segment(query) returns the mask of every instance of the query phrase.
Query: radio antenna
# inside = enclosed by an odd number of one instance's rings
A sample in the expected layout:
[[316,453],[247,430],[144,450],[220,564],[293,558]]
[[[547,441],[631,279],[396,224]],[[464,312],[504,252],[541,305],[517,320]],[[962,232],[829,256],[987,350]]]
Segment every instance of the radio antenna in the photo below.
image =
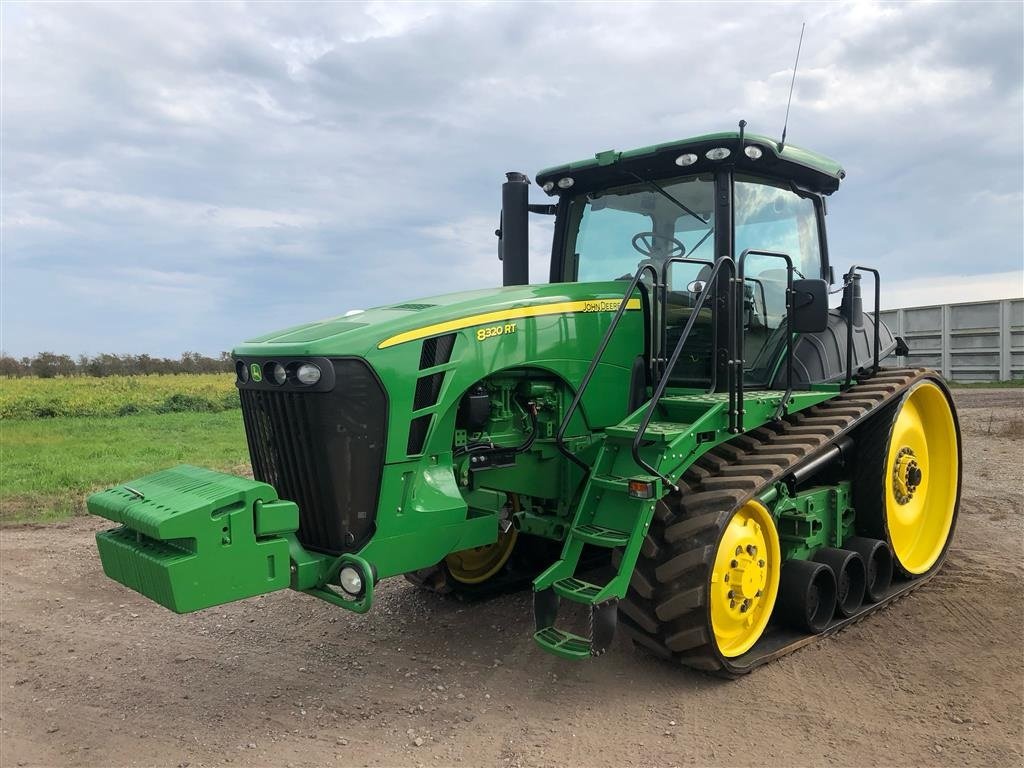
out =
[[783,129],[779,146],[780,153],[785,145],[789,114],[795,82],[795,80],[806,23],[803,22],[801,28],[797,51],[792,76]]

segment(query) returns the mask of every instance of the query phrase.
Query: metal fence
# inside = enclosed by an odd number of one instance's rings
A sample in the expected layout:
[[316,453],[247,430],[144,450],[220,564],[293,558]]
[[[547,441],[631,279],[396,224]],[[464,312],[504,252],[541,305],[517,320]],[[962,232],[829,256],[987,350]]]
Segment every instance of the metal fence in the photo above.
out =
[[911,353],[898,359],[900,365],[923,366],[937,369],[949,380],[966,382],[997,381],[1024,378],[1024,298],[927,306],[882,311],[882,319],[893,332],[906,340]]

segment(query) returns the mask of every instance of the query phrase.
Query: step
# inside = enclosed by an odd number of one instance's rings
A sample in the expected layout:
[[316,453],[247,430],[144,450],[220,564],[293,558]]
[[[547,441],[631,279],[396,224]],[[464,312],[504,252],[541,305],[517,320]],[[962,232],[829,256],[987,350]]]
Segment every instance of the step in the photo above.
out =
[[568,577],[555,581],[552,585],[555,593],[564,598],[575,602],[587,605],[594,605],[594,600],[601,591],[601,587],[574,577]]
[[547,651],[560,657],[572,660],[585,659],[591,657],[591,649],[590,642],[585,638],[556,628],[552,626],[540,630],[534,633],[534,641]]
[[581,540],[594,545],[609,548],[624,546],[629,542],[630,533],[593,524],[585,524],[571,529],[571,535]]
[[[644,439],[654,442],[660,442],[669,443],[689,431],[691,426],[690,424],[675,422],[660,422],[650,422],[644,434]],[[632,441],[635,437],[640,424],[624,424],[607,428],[606,433],[610,436],[625,439]]]

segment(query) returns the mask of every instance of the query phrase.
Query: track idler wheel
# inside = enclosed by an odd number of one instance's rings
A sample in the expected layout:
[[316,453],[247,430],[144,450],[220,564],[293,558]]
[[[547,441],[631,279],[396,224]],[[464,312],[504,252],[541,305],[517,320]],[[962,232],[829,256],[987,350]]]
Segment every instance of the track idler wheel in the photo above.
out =
[[780,589],[778,609],[782,618],[790,625],[800,630],[814,634],[820,633],[828,626],[836,610],[837,594],[836,579],[832,569],[827,564],[804,560],[789,560],[784,563],[781,570]]
[[885,595],[892,583],[893,571],[893,562],[891,550],[885,541],[862,537],[852,537],[843,542],[844,548],[857,552],[864,560],[866,572],[865,599],[872,603],[880,601]]
[[835,577],[837,586],[836,609],[838,614],[843,617],[850,617],[863,603],[866,586],[866,569],[864,560],[859,553],[847,549],[823,548],[814,553],[813,560],[831,567]]
[[914,384],[883,412],[870,419],[858,439],[857,464],[853,487],[858,533],[886,541],[891,547],[895,570],[902,575],[913,578],[929,573],[942,562],[955,528],[960,498],[961,462],[960,431],[949,391],[940,380],[928,377]]

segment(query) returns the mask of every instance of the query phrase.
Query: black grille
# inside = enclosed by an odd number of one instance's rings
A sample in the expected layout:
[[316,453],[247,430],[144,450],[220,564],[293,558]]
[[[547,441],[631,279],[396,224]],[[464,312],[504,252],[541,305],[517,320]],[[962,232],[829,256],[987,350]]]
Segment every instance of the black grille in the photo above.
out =
[[456,337],[456,334],[448,334],[443,336],[427,338],[421,347],[420,370],[431,367],[444,364],[450,360]]
[[433,417],[429,414],[414,418],[410,423],[409,437],[407,444],[407,453],[411,456],[422,453],[427,433],[429,429],[432,418]]
[[419,378],[417,381],[413,406],[413,410],[419,410],[433,405],[437,403],[445,375],[444,371]]
[[299,541],[308,549],[333,554],[358,549],[373,533],[385,452],[387,403],[385,393],[368,365],[359,359],[332,360],[335,384],[333,390],[320,392],[282,389],[240,388],[240,394],[248,444],[255,478],[273,485],[281,497],[298,503],[300,516]]

